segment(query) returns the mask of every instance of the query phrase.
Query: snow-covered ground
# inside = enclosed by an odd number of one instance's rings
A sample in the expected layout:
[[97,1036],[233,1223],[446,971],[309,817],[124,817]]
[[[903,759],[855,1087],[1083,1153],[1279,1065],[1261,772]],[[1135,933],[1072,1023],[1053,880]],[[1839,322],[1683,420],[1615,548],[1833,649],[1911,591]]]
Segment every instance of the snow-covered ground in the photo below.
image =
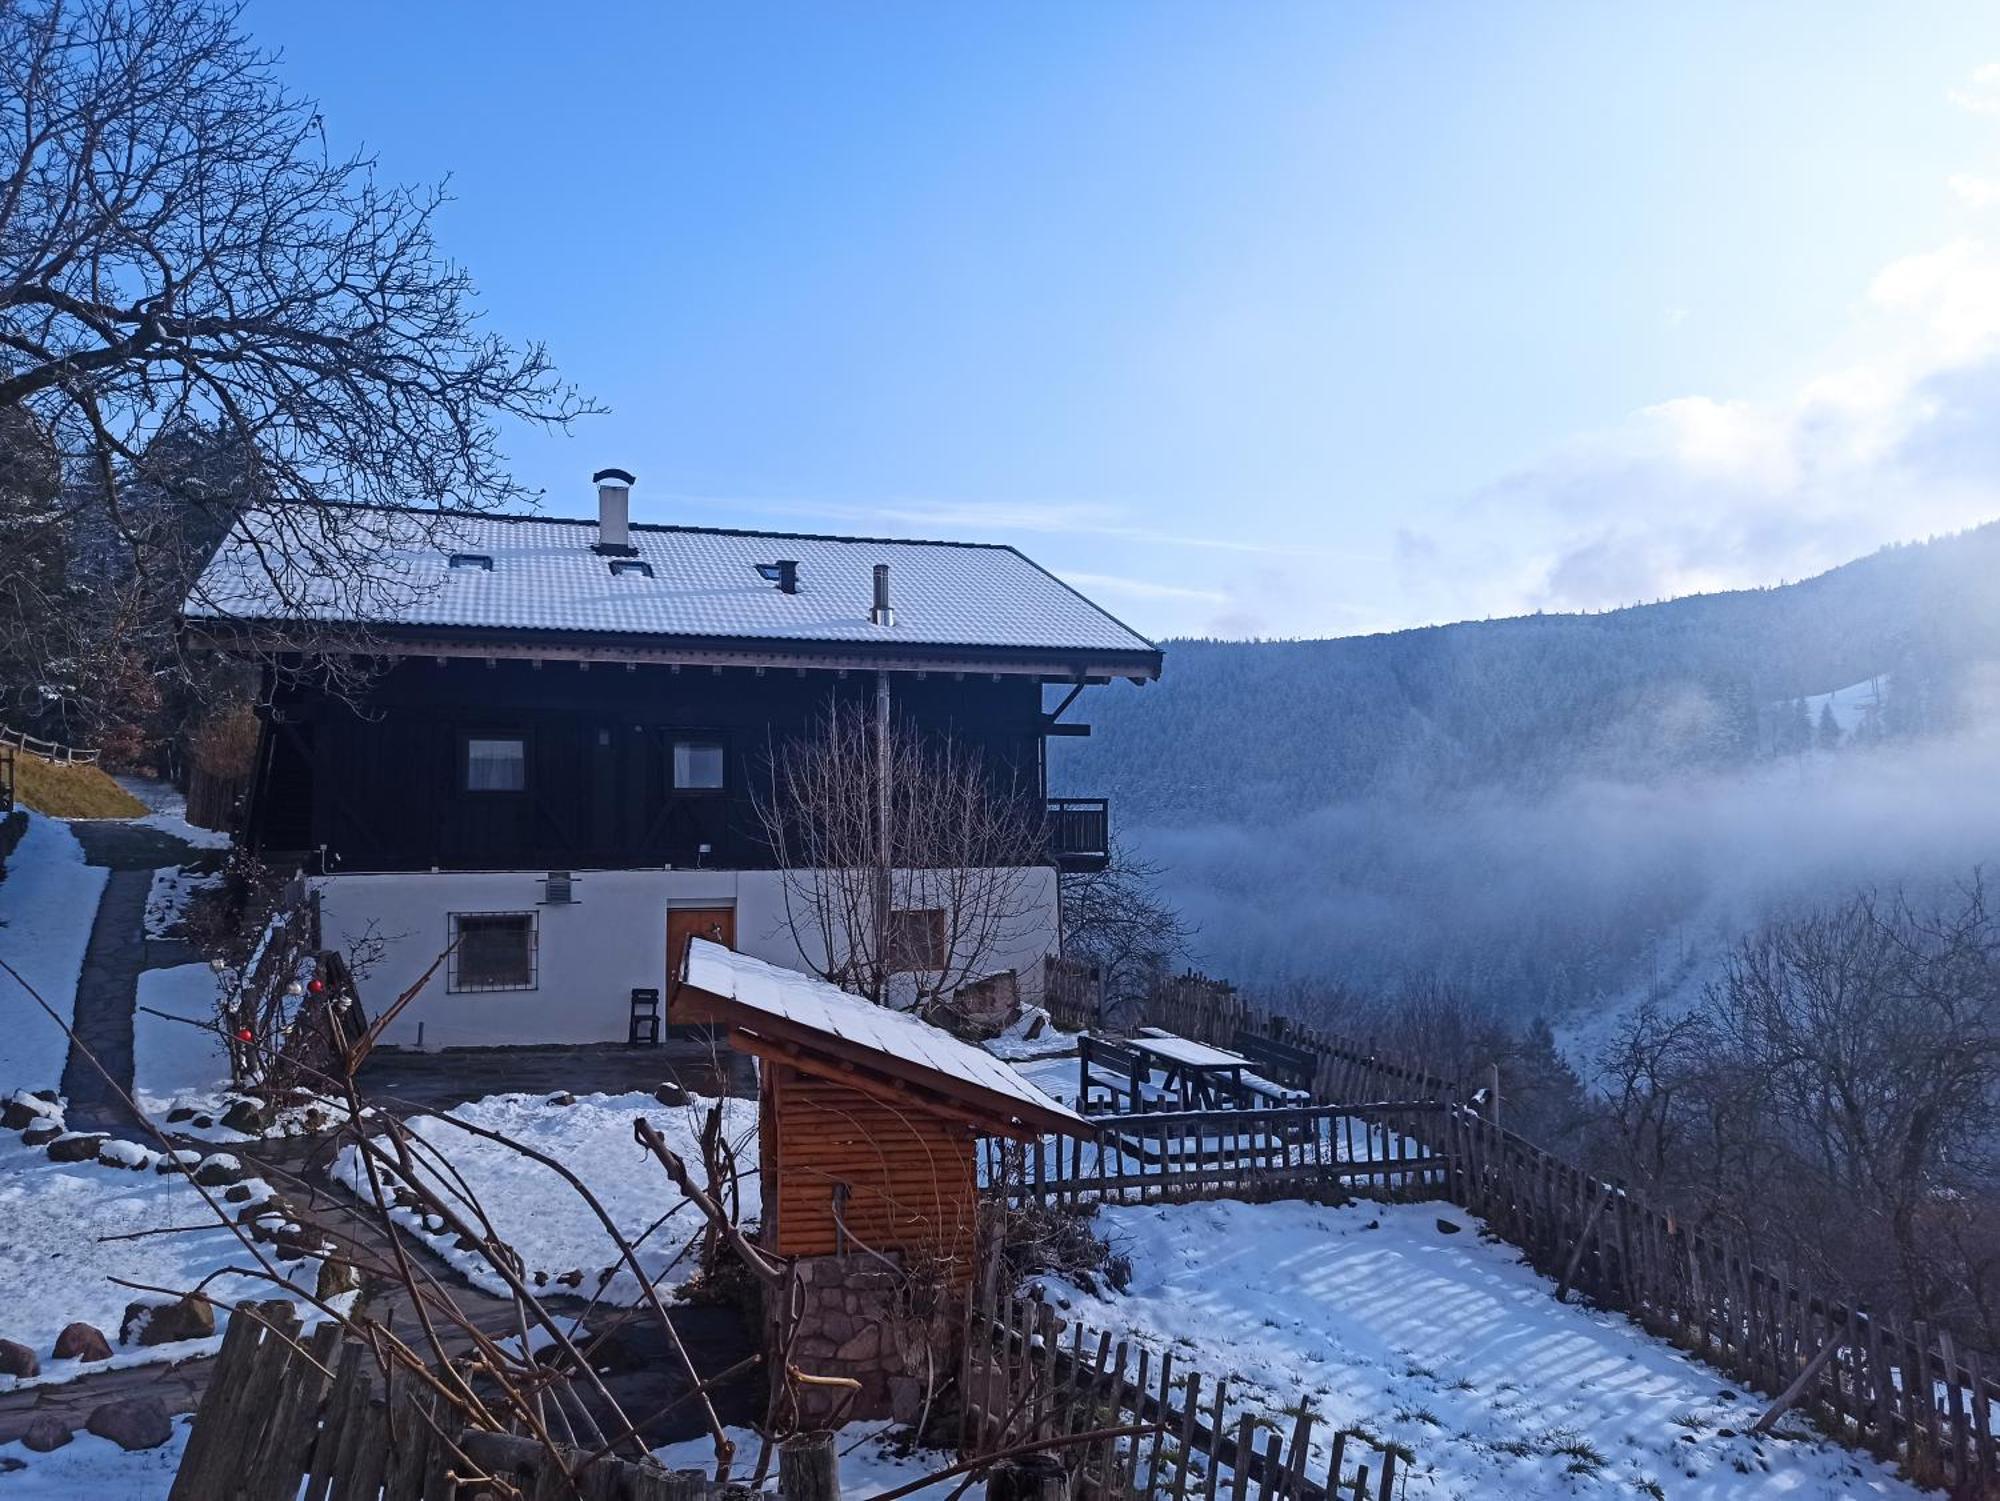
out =
[[[73,1014],[74,995],[89,935],[108,872],[85,864],[80,846],[62,821],[29,812],[26,833],[8,860],[5,879],[0,881],[0,954],[67,1022]],[[0,1011],[9,1021],[0,1031],[0,1092],[58,1086],[69,1046],[65,1034],[10,977],[0,973]]]
[[[1139,1338],[1231,1383],[1238,1396],[1275,1413],[1306,1399],[1319,1414],[1321,1440],[1346,1427],[1407,1446],[1416,1453],[1407,1498],[1668,1496],[1708,1498],[1917,1497],[1920,1493],[1869,1458],[1821,1441],[1795,1418],[1780,1423],[1781,1438],[1747,1438],[1763,1403],[1617,1315],[1554,1302],[1551,1283],[1521,1263],[1511,1247],[1480,1239],[1478,1221],[1448,1206],[1213,1202],[1184,1205],[1103,1207],[1097,1225],[1134,1264],[1129,1293],[1092,1296],[1053,1278],[1046,1285],[1090,1327]],[[1463,1228],[1453,1235],[1438,1230],[1440,1217]]]
[[[851,1424],[839,1433],[841,1495],[863,1501],[937,1472],[957,1462],[957,1456],[947,1451],[912,1448],[907,1431],[886,1423]],[[714,1459],[712,1440],[703,1437],[656,1449],[653,1455],[671,1469],[695,1469],[712,1474]],[[731,1428],[725,1430],[736,1446],[731,1479],[747,1484],[759,1455],[761,1438],[753,1429]],[[915,1497],[944,1497],[965,1479],[960,1474],[912,1492]],[[773,1457],[765,1490],[776,1490],[777,1460]]]
[[149,1116],[160,1121],[177,1100],[190,1097],[206,1099],[218,1095],[228,1080],[228,1063],[218,1035],[212,1028],[170,1018],[203,1021],[214,1018],[218,977],[211,965],[196,963],[143,972],[139,978],[137,1011],[134,1018],[134,1097]]
[[24,1468],[0,1475],[0,1498],[11,1501],[166,1501],[190,1432],[191,1416],[175,1417],[173,1437],[159,1448],[129,1453],[109,1441],[79,1430],[70,1444],[46,1454],[31,1452],[19,1443],[0,1446],[0,1458],[18,1461]]
[[[703,1223],[650,1154],[634,1140],[633,1121],[643,1116],[652,1122],[673,1150],[697,1166],[701,1159],[698,1133],[713,1099],[691,1095],[689,1106],[664,1106],[648,1093],[582,1095],[571,1105],[552,1105],[546,1095],[496,1095],[458,1107],[450,1114],[471,1124],[512,1137],[561,1162],[585,1182],[627,1239],[638,1239],[641,1263],[660,1286],[678,1285],[694,1271],[693,1257],[682,1255]],[[559,1174],[505,1147],[470,1134],[434,1117],[412,1119],[414,1133],[448,1159],[452,1173],[432,1169],[424,1175],[440,1195],[460,1208],[468,1191],[524,1260],[527,1272],[553,1279],[580,1271],[585,1295],[597,1292],[599,1272],[619,1264],[618,1251],[591,1210]],[[417,1232],[477,1286],[503,1296],[507,1287],[477,1251],[460,1250],[450,1231],[426,1230],[417,1211],[399,1208],[396,1218]],[[754,1217],[756,1197],[755,1101],[724,1100],[723,1130],[744,1166],[745,1215]],[[366,1197],[366,1169],[357,1149],[350,1145],[335,1164],[335,1177]],[[625,1304],[640,1295],[632,1274],[620,1267],[608,1287],[607,1300]]]
[[218,887],[224,879],[221,872],[169,867],[154,871],[145,914],[145,929],[147,938],[171,938],[180,936],[190,903],[198,893]]
[[[41,1375],[27,1382],[0,1376],[0,1388],[67,1380],[88,1370],[170,1359],[217,1347],[227,1315],[219,1316],[215,1339],[149,1347],[116,1345],[125,1308],[148,1295],[112,1281],[113,1277],[178,1292],[189,1290],[217,1268],[255,1264],[234,1233],[218,1224],[199,1193],[183,1176],[107,1167],[94,1162],[53,1164],[42,1151],[21,1146],[9,1134],[0,1140],[0,1316],[0,1336],[26,1344],[41,1357]],[[88,1365],[49,1358],[56,1336],[72,1320],[94,1324],[114,1345],[112,1361]],[[207,1284],[208,1293],[224,1301],[283,1295],[267,1281],[225,1275]],[[292,1264],[292,1278],[310,1288],[318,1265],[309,1258]],[[248,1179],[255,1198],[269,1197],[267,1186]]]

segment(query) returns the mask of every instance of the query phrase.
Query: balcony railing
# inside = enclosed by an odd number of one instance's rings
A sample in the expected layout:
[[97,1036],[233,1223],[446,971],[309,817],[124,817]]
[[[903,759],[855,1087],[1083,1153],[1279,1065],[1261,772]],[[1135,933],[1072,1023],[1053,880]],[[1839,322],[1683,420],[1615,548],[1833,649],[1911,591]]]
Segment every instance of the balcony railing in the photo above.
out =
[[1108,800],[1101,798],[1048,799],[1046,819],[1050,857],[1060,870],[1082,872],[1103,870],[1109,861],[1109,821]]

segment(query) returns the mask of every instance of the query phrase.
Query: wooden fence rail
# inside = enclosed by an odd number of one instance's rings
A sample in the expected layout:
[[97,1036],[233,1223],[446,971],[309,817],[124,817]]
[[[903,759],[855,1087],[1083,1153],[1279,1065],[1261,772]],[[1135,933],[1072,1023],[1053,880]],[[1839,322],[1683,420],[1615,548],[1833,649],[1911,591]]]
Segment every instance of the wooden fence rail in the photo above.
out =
[[22,731],[11,730],[0,724],[0,744],[54,763],[68,765],[92,765],[99,759],[100,751],[96,749],[81,750],[56,742],[28,735]]
[[974,1300],[968,1321],[961,1386],[964,1395],[961,1449],[970,1456],[995,1454],[1018,1444],[1105,1433],[1117,1435],[1059,1450],[1080,1501],[1251,1501],[1389,1501],[1410,1452],[1349,1430],[1314,1436],[1319,1417],[1303,1402],[1279,1415],[1232,1398],[1228,1378],[1214,1379],[1174,1358],[1087,1328],[1079,1318],[1060,1319],[1043,1301],[987,1291]]
[[581,1456],[566,1450],[559,1457],[533,1441],[513,1435],[465,1430],[412,1376],[397,1374],[384,1386],[379,1368],[364,1344],[343,1338],[342,1325],[329,1319],[305,1335],[291,1303],[244,1304],[232,1316],[169,1495],[169,1501],[466,1501],[616,1497],[631,1501],[749,1501],[756,1494],[746,1485],[719,1485],[700,1473],[607,1457],[580,1469]]
[[1096,1138],[1045,1139],[1019,1145],[992,1138],[983,1143],[982,1181],[989,1195],[1012,1204],[1075,1204],[1088,1201],[1166,1202],[1221,1195],[1244,1196],[1346,1189],[1386,1198],[1432,1198],[1447,1194],[1451,1159],[1424,1145],[1421,1137],[1434,1134],[1445,1106],[1434,1102],[1386,1102],[1366,1104],[1193,1112],[1158,1112],[1092,1117]]

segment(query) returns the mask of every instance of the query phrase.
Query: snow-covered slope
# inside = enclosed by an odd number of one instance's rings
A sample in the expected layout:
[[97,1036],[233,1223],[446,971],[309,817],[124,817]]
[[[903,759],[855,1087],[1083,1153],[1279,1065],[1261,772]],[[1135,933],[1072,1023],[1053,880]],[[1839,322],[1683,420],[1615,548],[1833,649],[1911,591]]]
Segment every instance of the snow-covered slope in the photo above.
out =
[[1255,1392],[1273,1413],[1307,1400],[1321,1416],[1321,1435],[1352,1427],[1415,1451],[1407,1499],[1666,1496],[1684,1498],[1915,1497],[1920,1494],[1874,1460],[1825,1443],[1792,1418],[1770,1439],[1745,1436],[1763,1402],[1616,1315],[1555,1302],[1551,1284],[1520,1262],[1511,1247],[1480,1239],[1478,1221],[1448,1206],[1213,1202],[1174,1206],[1105,1206],[1097,1225],[1133,1262],[1129,1293],[1091,1296],[1051,1279],[1050,1286],[1090,1327],[1135,1336],[1231,1383],[1246,1400]]

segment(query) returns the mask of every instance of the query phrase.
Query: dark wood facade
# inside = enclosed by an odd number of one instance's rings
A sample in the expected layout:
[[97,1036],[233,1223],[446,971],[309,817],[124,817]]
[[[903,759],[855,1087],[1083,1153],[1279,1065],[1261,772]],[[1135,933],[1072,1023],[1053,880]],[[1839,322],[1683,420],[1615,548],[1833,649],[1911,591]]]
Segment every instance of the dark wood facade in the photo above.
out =
[[[753,799],[768,788],[771,747],[812,732],[834,703],[873,708],[873,672],[620,664],[404,657],[374,679],[360,707],[316,690],[286,686],[273,693],[250,801],[247,837],[266,854],[306,855],[333,871],[644,868],[661,866],[757,869],[772,865]],[[891,673],[893,710],[900,718],[978,752],[999,790],[1042,804],[1044,719],[1039,681],[1026,675]],[[520,790],[476,791],[467,786],[468,743],[493,736],[523,741],[524,761]],[[720,789],[675,790],[672,762],[677,741],[722,746],[724,783]]]

